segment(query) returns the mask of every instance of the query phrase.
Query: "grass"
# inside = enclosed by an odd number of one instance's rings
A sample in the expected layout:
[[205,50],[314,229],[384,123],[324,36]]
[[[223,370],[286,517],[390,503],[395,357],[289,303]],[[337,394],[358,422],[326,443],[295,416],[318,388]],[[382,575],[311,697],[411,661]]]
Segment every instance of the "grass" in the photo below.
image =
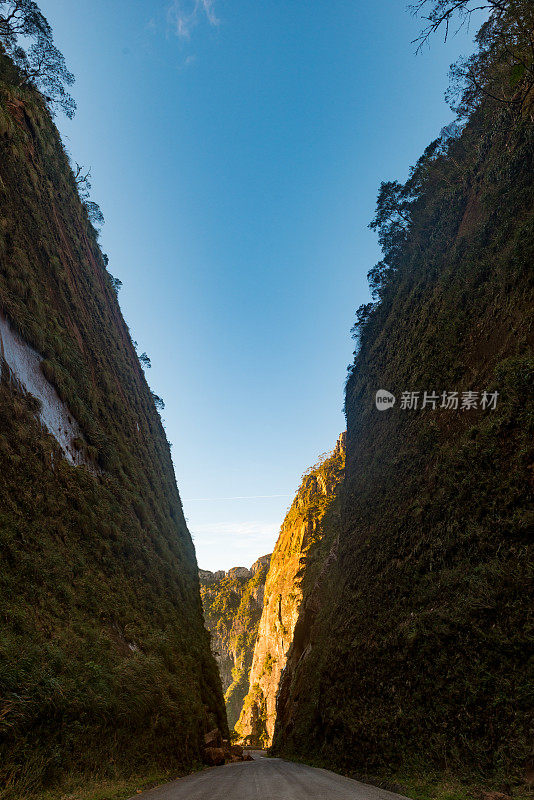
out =
[[[510,786],[504,775],[488,779],[479,774],[465,774],[461,776],[451,771],[437,771],[423,762],[395,770],[382,770],[374,773],[356,772],[346,769],[332,770],[346,777],[404,796],[412,800],[484,800],[486,795],[493,793],[499,793],[514,800],[531,800],[534,796],[534,788],[521,785]],[[331,765],[318,758],[302,758],[298,755],[284,754],[284,758],[311,766],[332,771]]]
[[[52,790],[45,790],[31,797],[31,800],[126,800],[138,794],[188,776],[206,768],[203,764],[194,764],[186,771],[180,771],[173,769],[148,770],[138,774],[133,774],[127,778],[94,776],[85,776],[82,783],[78,775],[67,777],[60,786]],[[18,800],[27,800],[22,795]]]
[[496,780],[488,781],[481,777],[467,777],[463,780],[459,779],[457,775],[432,773],[424,777],[419,770],[416,776],[401,771],[390,776],[388,780],[380,782],[379,780],[373,781],[386,787],[401,787],[395,790],[414,800],[483,800],[484,796],[495,792],[511,797],[515,800],[530,800],[534,795],[532,791],[523,787],[510,788],[508,784]]

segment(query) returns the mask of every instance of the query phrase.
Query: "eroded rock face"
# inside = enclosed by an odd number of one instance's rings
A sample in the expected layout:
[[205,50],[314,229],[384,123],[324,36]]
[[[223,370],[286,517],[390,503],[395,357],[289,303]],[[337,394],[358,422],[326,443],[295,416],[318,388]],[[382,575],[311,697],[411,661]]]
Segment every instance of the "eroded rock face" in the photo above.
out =
[[10,379],[15,381],[20,389],[36,397],[40,404],[39,418],[42,424],[50,434],[54,436],[61,448],[66,459],[72,464],[78,465],[85,464],[94,469],[85,458],[82,450],[76,444],[85,442],[80,427],[66,405],[60,398],[52,384],[45,377],[41,369],[42,357],[16,333],[5,317],[0,312],[0,371],[7,368],[10,373]]
[[251,567],[250,572],[254,575],[261,570],[266,566],[268,567],[270,563],[271,555],[268,555],[259,557],[254,563]]
[[271,560],[266,582],[263,608],[249,681],[250,685],[236,729],[245,742],[256,745],[269,746],[273,736],[276,713],[276,697],[280,680],[299,614],[302,593],[300,587],[302,571],[306,562],[306,554],[311,544],[322,538],[322,521],[325,513],[336,496],[336,490],[343,475],[345,456],[345,434],[341,434],[333,452],[305,474],[293,503],[285,518]]
[[266,555],[259,558],[250,569],[239,567],[233,568],[227,572],[199,570],[203,606],[206,626],[211,634],[211,646],[218,666],[225,698],[229,727],[233,728],[239,716],[244,698],[249,688],[248,677],[260,618],[262,613],[265,581],[271,556]]

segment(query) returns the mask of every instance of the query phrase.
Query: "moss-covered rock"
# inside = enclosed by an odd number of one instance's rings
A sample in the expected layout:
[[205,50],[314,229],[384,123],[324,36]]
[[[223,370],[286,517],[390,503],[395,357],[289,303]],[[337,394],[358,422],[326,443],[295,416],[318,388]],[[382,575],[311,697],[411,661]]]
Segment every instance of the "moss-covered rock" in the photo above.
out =
[[[473,771],[520,781],[530,753],[532,696],[532,531],[533,397],[534,129],[531,110],[518,118],[487,102],[472,116],[463,133],[423,158],[411,179],[418,188],[409,210],[410,226],[388,232],[392,267],[378,303],[360,330],[360,347],[346,387],[347,457],[337,546],[320,581],[317,568],[306,572],[303,584],[304,600],[279,698],[274,750],[362,774],[394,769]],[[479,392],[477,408],[442,408],[443,392]],[[397,403],[387,411],[376,410],[375,393],[381,388],[396,394]],[[403,392],[419,392],[419,408],[409,410],[400,402]],[[482,391],[499,392],[496,408],[482,406]],[[437,407],[421,407],[425,392],[438,394]]]
[[118,776],[158,768],[189,768],[199,760],[204,729],[226,726],[220,683],[203,624],[195,555],[175,482],[168,442],[117,302],[116,293],[61,142],[44,101],[34,90],[20,85],[20,77],[8,58],[0,54],[0,310],[18,336],[40,355],[43,374],[80,430],[71,459],[41,423],[38,405],[3,364],[0,391],[0,783],[7,796],[19,798],[61,778],[64,772]]

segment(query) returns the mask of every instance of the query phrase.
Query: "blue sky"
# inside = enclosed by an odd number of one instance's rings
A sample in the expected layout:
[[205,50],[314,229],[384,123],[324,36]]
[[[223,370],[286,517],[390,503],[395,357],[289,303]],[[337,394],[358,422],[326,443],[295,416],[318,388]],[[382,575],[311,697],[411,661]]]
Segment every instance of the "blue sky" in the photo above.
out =
[[134,338],[153,361],[146,375],[153,390],[165,400],[164,420],[173,455],[177,480],[200,565],[208,570],[249,564],[273,547],[282,519],[304,471],[332,446],[343,427],[343,385],[353,349],[350,333],[356,308],[368,299],[366,272],[379,258],[375,235],[368,229],[380,180],[406,177],[409,167],[452,116],[443,99],[449,63],[471,51],[474,30],[464,32],[416,56],[411,42],[421,26],[398,0],[266,0],[91,0],[41,0],[40,6],[54,28],[55,38],[77,80],[72,90],[79,107],[73,122],[59,117],[57,121],[72,159],[92,168],[92,198],[99,203],[106,219],[101,238],[113,274],[124,282],[119,301]]

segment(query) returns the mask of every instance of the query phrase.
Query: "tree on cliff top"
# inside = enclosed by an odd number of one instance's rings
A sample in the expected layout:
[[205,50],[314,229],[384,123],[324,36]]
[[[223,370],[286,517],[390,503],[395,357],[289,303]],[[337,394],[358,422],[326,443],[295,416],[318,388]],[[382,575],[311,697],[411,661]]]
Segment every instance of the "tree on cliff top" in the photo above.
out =
[[[65,87],[74,84],[74,76],[66,67],[64,56],[53,43],[53,36],[51,27],[34,0],[0,0],[0,42],[21,72],[20,86],[27,83],[36,87],[47,101],[62,110],[69,119],[74,115],[76,107],[75,101]],[[26,46],[21,44],[20,39]]]
[[472,14],[478,11],[489,11],[489,16],[476,35],[477,51],[468,58],[461,59],[450,68],[451,83],[447,98],[460,117],[468,117],[472,111],[478,107],[484,98],[488,98],[514,110],[521,111],[534,87],[534,5],[531,0],[420,0],[410,7],[413,12],[423,17],[427,23],[416,40],[419,50],[437,30],[444,30],[446,40],[455,19],[459,29],[470,22]]
[[[426,23],[416,40],[418,51],[438,31],[443,30],[445,39],[456,24],[456,30],[468,24],[474,11],[488,11],[488,18],[481,26],[475,38],[477,49],[475,53],[451,66],[447,100],[460,119],[468,118],[484,104],[489,108],[507,113],[509,122],[513,124],[528,112],[533,119],[531,98],[534,90],[534,3],[530,0],[419,0],[409,7],[416,15],[421,16]],[[411,171],[407,182],[382,181],[377,199],[376,214],[369,227],[377,232],[384,257],[367,274],[373,302],[361,305],[356,312],[356,320],[351,332],[357,344],[354,356],[358,353],[362,338],[393,280],[403,258],[405,242],[410,232],[411,217],[415,202],[430,181],[436,180],[437,173],[433,166],[438,158],[446,157],[448,149],[461,132],[461,126],[456,121],[442,131],[440,137],[430,144]],[[354,363],[348,366],[349,375],[354,367]]]

